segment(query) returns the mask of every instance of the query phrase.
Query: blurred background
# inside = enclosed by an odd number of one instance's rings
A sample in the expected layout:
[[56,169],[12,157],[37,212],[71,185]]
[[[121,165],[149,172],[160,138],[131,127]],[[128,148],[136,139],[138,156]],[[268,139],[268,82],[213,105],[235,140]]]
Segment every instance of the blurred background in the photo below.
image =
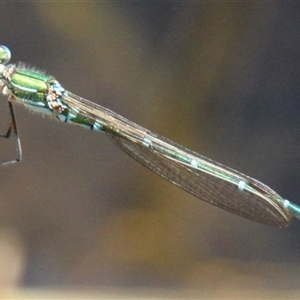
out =
[[[300,6],[296,3],[217,3],[178,1],[99,1],[93,2],[0,2],[1,34],[0,42],[11,49],[13,62],[21,61],[53,75],[68,90],[111,109],[137,123],[196,151],[264,182],[286,198],[300,205],[300,99],[300,33]],[[62,289],[115,291],[128,290],[141,296],[163,290],[177,297],[192,290],[193,297],[242,298],[246,295],[263,299],[272,296],[282,298],[297,292],[300,282],[300,222],[295,220],[290,227],[281,229],[255,223],[212,206],[182,191],[137,163],[115,146],[105,135],[55,122],[17,106],[16,115],[24,158],[21,163],[0,168],[0,289]],[[2,139],[0,143],[0,161],[15,159],[15,141]],[[8,120],[6,98],[1,96],[1,132],[5,132]]]

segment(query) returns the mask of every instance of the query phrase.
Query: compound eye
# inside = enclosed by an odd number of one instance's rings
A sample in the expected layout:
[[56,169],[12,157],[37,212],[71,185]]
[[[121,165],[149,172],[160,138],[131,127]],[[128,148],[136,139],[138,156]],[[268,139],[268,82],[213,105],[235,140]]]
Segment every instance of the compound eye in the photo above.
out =
[[5,45],[0,45],[0,64],[4,64],[8,63],[11,57],[11,53],[8,47],[4,46]]

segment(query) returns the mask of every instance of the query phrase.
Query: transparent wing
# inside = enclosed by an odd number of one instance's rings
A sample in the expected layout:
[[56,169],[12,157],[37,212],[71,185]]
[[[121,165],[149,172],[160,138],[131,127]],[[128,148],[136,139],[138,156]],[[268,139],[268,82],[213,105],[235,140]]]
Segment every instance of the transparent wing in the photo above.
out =
[[260,197],[252,194],[246,191],[239,191],[236,186],[228,182],[212,176],[209,176],[200,170],[189,167],[159,153],[150,148],[143,147],[115,134],[108,133],[111,139],[124,151],[130,156],[148,168],[179,187],[192,194],[200,199],[236,214],[263,223],[279,226],[279,227],[289,225],[290,219],[286,214],[285,209],[282,209],[274,203],[265,201]]
[[289,224],[292,218],[290,210],[285,206],[282,198],[274,191],[262,183],[241,173],[209,159],[152,132],[109,110],[103,107],[71,93],[67,91],[62,100],[71,107],[76,107],[79,113],[101,124],[102,128],[117,145],[130,156],[148,168],[164,178],[200,199],[239,215],[259,222],[281,227]]

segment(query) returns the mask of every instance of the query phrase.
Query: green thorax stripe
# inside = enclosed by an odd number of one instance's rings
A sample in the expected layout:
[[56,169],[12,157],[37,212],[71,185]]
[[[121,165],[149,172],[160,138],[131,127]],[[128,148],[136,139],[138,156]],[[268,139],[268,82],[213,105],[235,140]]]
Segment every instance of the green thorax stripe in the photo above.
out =
[[47,93],[49,88],[49,82],[54,78],[32,69],[28,69],[16,68],[11,77],[10,82],[14,88],[18,89],[19,90],[37,92]]

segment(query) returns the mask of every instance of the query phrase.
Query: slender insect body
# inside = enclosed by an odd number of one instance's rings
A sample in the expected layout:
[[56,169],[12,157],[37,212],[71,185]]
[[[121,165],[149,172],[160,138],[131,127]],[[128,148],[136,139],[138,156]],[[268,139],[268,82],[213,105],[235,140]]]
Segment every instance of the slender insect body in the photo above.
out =
[[50,116],[62,122],[73,124],[95,131],[104,131],[126,153],[151,170],[167,180],[200,199],[239,215],[255,221],[281,227],[289,225],[293,216],[300,219],[300,207],[295,204],[284,199],[274,191],[262,183],[248,176],[205,157],[152,132],[115,113],[110,110],[65,90],[55,78],[37,70],[27,67],[23,64],[7,64],[10,59],[10,52],[8,48],[0,45],[0,92],[8,97],[9,112],[11,117],[7,132],[0,137],[9,138],[12,132],[17,138],[17,155],[15,160],[7,163],[12,163],[21,160],[22,156],[20,140],[18,134],[13,107],[13,101],[22,104],[34,111]]

